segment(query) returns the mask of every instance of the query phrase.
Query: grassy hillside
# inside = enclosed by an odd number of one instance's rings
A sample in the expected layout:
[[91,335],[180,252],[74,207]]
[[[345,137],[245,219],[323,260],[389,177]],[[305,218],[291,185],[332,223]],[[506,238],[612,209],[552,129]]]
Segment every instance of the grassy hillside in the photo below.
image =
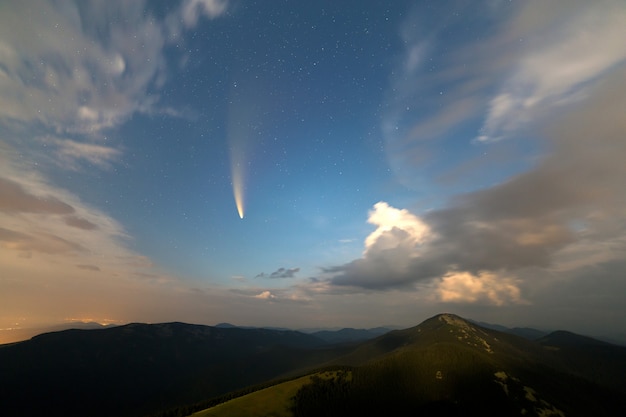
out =
[[193,417],[264,417],[268,416],[279,417],[289,417],[293,416],[292,408],[293,406],[293,399],[301,388],[306,385],[317,379],[324,380],[331,380],[338,377],[338,371],[326,371],[312,374],[289,381],[242,396],[202,411],[192,414]]

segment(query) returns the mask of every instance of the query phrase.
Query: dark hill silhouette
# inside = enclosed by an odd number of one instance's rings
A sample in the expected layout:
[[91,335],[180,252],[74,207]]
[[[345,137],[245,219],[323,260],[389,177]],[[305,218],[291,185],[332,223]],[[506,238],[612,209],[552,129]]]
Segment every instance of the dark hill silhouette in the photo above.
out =
[[537,342],[543,345],[564,348],[575,348],[594,347],[605,346],[603,347],[614,346],[612,344],[589,337],[576,334],[568,331],[560,330],[553,332],[538,339]]
[[372,339],[389,332],[391,330],[383,327],[377,327],[379,328],[365,329],[344,328],[339,330],[324,330],[311,333],[313,335],[329,343],[343,343],[358,342]]
[[564,368],[575,374],[605,386],[613,387],[626,392],[626,347],[616,345],[566,331],[556,331],[536,341],[546,348],[553,351]]
[[320,367],[344,369],[344,377],[308,384],[298,394],[293,406],[296,416],[319,415],[370,415],[379,409],[381,415],[533,415],[614,416],[626,409],[626,386],[622,378],[626,373],[626,348],[565,332],[555,332],[537,341],[483,327],[451,314],[440,314],[408,329],[392,331],[368,341],[350,345],[331,345],[318,337],[300,332],[257,328],[215,327],[179,323],[137,324],[94,330],[73,330],[44,334],[23,342],[0,346],[0,414],[10,416],[137,416],[154,415],[180,405],[188,405],[279,377],[300,374]]
[[[607,416],[619,415],[626,405],[622,398],[626,390],[623,382],[616,381],[608,367],[625,363],[620,355],[596,357],[597,363],[587,365],[584,361],[593,355],[584,350],[576,355],[563,356],[560,351],[515,335],[484,328],[452,314],[440,314],[412,328],[391,332],[361,345],[335,363],[353,365],[351,376],[339,381],[320,381],[299,390],[295,407],[296,417],[317,415],[338,416],[353,416],[366,415],[374,409],[386,415],[456,415],[460,416],[515,415],[538,416],[542,415]],[[617,352],[626,352],[622,347],[609,345]],[[320,398],[326,398],[323,402],[315,401]]]
[[292,331],[279,331],[260,329],[220,328],[179,323],[160,324],[134,324],[98,330],[69,330],[39,335],[27,341],[0,347],[0,415],[93,416],[137,416],[218,395],[273,378],[283,373],[306,367],[315,366],[333,357],[333,352],[319,348],[326,343],[314,336]]

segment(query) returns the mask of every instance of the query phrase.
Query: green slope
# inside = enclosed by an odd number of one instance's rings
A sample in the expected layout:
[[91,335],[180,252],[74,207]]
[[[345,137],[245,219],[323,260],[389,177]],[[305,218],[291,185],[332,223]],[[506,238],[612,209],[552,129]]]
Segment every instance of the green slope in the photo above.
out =
[[257,391],[193,414],[194,417],[264,417],[268,416],[281,417],[291,417],[293,414],[291,410],[293,403],[292,399],[303,386],[311,383],[314,377],[329,380],[337,377],[337,372],[328,371],[312,374],[293,380],[281,383],[274,386]]

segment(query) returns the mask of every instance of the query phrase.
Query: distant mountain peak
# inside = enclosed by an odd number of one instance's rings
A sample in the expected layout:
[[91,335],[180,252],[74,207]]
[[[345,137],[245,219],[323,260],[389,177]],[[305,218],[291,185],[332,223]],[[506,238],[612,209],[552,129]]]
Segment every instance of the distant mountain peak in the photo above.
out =
[[498,341],[493,335],[489,335],[482,327],[475,325],[469,321],[457,315],[449,313],[442,313],[431,318],[422,323],[418,328],[424,327],[434,329],[442,327],[446,329],[445,332],[447,334],[459,343],[466,344],[485,351],[490,354],[494,353],[492,347],[494,343],[498,343]]
[[614,346],[612,344],[589,337],[563,330],[557,330],[537,340],[540,344],[562,348],[565,347],[579,347],[602,346]]
[[237,328],[238,326],[232,324],[227,322],[223,322],[223,323],[216,324],[215,327],[220,328]]
[[446,323],[447,324],[465,329],[469,329],[472,328],[471,323],[461,317],[454,314],[448,313],[444,313],[437,316],[438,320]]

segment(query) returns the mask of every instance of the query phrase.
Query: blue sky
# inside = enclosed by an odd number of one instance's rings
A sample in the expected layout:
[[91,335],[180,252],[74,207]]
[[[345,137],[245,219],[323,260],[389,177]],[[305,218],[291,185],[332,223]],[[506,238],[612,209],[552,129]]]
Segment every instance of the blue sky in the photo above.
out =
[[626,57],[623,2],[393,1],[300,1],[190,0],[166,2],[39,1],[2,2],[0,13],[0,328],[24,327],[84,318],[101,322],[174,321],[298,327],[410,325],[445,310],[486,321],[617,334],[626,326],[624,267],[626,257],[625,166]]

